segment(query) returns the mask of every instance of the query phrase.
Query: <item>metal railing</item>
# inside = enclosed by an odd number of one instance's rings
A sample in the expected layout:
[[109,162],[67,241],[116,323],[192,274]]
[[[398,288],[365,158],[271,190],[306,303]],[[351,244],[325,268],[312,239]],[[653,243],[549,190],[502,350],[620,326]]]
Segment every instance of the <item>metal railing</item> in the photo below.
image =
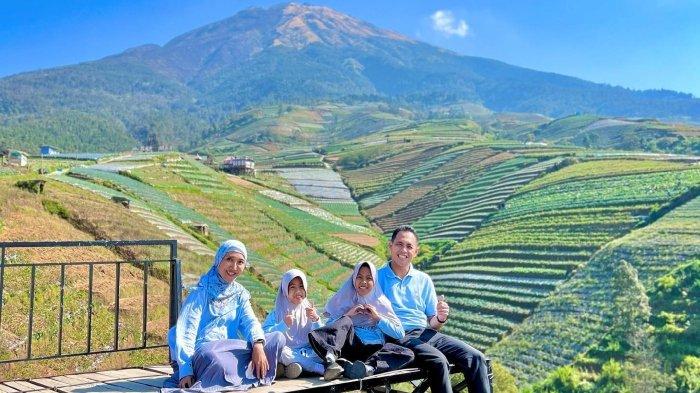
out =
[[[32,360],[41,360],[72,356],[90,355],[133,350],[167,347],[167,344],[149,344],[147,338],[149,279],[151,269],[157,264],[168,264],[169,274],[169,327],[176,324],[181,302],[182,287],[180,262],[177,258],[177,240],[136,240],[114,241],[106,240],[102,241],[19,242],[0,242],[0,327],[3,327],[3,312],[6,276],[14,269],[29,269],[29,296],[27,324],[26,357],[0,360],[0,364]],[[169,258],[162,260],[132,260],[81,262],[16,263],[8,260],[8,249],[32,248],[101,247],[114,248],[129,246],[164,246],[169,248]],[[58,282],[59,283],[57,348],[55,354],[34,356],[32,349],[34,331],[35,301],[37,269],[58,268],[60,272]],[[84,351],[66,353],[63,346],[65,301],[66,295],[66,267],[87,266],[87,334]],[[120,348],[119,328],[121,273],[123,264],[132,265],[143,270],[142,296],[141,337],[140,344]],[[110,265],[115,266],[114,300],[114,324],[113,329],[114,339],[111,349],[95,349],[92,344],[93,322],[93,308],[94,276],[95,266]],[[163,332],[164,338],[168,332]]]

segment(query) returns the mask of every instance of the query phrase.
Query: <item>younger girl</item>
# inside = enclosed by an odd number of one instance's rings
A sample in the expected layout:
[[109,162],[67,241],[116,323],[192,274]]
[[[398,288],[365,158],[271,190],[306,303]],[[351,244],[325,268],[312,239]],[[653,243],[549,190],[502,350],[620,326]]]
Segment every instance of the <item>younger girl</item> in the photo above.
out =
[[342,374],[353,379],[362,378],[368,375],[398,369],[405,366],[415,358],[411,350],[391,343],[386,343],[385,335],[397,340],[403,338],[405,333],[400,321],[393,311],[391,304],[378,285],[376,267],[370,262],[360,262],[355,265],[352,275],[328,302],[324,310],[330,316],[327,325],[310,333],[309,342],[316,353],[324,359],[327,366],[323,376],[327,380],[337,379]]
[[286,345],[283,349],[279,359],[283,370],[278,367],[278,376],[282,370],[287,378],[297,378],[304,371],[323,375],[324,369],[323,362],[309,345],[308,336],[312,330],[323,326],[316,310],[307,298],[307,280],[305,274],[296,268],[286,272],[282,277],[275,304],[275,309],[269,313],[263,325],[264,332],[282,332],[286,339]]

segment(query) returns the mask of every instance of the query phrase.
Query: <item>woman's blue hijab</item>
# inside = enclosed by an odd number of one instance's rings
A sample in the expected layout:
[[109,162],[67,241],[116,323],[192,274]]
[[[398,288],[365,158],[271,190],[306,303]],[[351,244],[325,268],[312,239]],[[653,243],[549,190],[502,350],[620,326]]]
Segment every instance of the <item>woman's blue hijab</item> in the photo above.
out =
[[214,258],[213,265],[206,274],[201,277],[198,285],[199,289],[205,290],[211,314],[215,316],[225,315],[234,309],[238,304],[237,300],[241,293],[244,292],[244,288],[234,280],[230,283],[224,280],[219,274],[218,269],[221,262],[228,253],[235,252],[242,254],[248,265],[247,250],[244,244],[237,240],[227,240],[221,244]]

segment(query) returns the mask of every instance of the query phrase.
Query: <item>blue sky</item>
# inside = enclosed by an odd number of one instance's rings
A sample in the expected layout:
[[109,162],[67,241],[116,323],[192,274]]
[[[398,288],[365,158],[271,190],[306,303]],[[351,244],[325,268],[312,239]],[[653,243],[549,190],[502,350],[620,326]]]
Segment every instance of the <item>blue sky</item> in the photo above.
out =
[[[700,0],[525,1],[483,0],[448,1],[318,0],[310,4],[326,5],[377,25],[432,44],[450,49],[462,54],[492,58],[515,65],[573,76],[588,80],[639,89],[664,88],[700,95]],[[68,1],[0,0],[0,76],[97,59],[145,43],[163,44],[175,36],[208,23],[223,19],[249,6],[268,6],[281,1],[217,0],[186,1],[182,0],[78,0]]]

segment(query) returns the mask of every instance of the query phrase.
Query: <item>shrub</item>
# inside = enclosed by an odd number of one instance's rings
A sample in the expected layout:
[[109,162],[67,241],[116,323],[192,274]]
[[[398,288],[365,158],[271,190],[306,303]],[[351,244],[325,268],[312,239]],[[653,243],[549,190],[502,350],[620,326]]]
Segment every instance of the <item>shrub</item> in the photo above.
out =
[[570,365],[558,368],[547,377],[547,379],[525,390],[525,392],[532,393],[586,393],[591,391],[591,383],[585,380],[584,375],[576,368]]
[[508,372],[508,370],[499,363],[494,361],[491,363],[494,376],[493,387],[495,392],[504,393],[517,393],[518,391],[515,378]]
[[678,392],[696,392],[700,391],[700,358],[690,355],[685,357],[675,372],[674,376],[677,386]]
[[42,204],[45,210],[50,213],[58,216],[66,220],[70,218],[70,214],[68,210],[58,202],[53,200],[47,199],[42,200]]
[[600,392],[608,392],[612,393],[623,392],[629,391],[624,387],[624,373],[622,364],[613,359],[611,359],[603,365],[600,376],[597,382],[595,391]]
[[17,187],[36,194],[42,194],[44,189],[45,180],[38,180],[27,180],[19,181],[14,185]]
[[140,182],[145,183],[142,178],[137,175],[133,173],[129,170],[120,170],[118,173],[123,176],[127,177]]

